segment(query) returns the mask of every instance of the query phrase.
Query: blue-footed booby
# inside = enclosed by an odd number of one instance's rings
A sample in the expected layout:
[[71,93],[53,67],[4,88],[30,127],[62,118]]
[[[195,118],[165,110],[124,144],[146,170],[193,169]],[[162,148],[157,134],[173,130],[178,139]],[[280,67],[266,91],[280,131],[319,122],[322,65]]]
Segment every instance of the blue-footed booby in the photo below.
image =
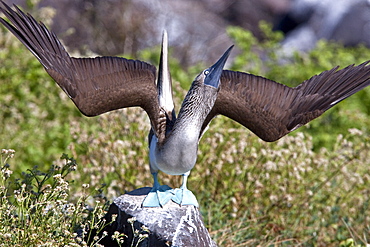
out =
[[[313,77],[292,88],[265,78],[242,72],[222,70],[232,48],[231,46],[214,65],[200,73],[193,82],[182,104],[177,118],[174,110],[171,81],[167,58],[167,33],[163,35],[161,56],[157,80],[155,67],[145,62],[116,57],[74,58],[69,55],[54,33],[48,30],[45,25],[37,21],[30,15],[23,12],[14,4],[15,11],[1,0],[0,9],[10,21],[0,18],[0,22],[22,42],[42,64],[47,72],[70,98],[81,112],[87,116],[95,116],[117,109],[136,106],[144,109],[148,115],[151,123],[151,130],[149,136],[149,151],[150,167],[154,180],[153,188],[143,202],[143,206],[151,207],[162,206],[171,200],[181,205],[186,204],[198,206],[195,196],[186,187],[187,176],[196,163],[198,143],[211,120],[219,114],[226,116],[246,127],[265,141],[275,141],[321,115],[327,110],[370,84],[370,67],[368,61],[357,66],[351,65],[340,70],[336,67]],[[183,175],[183,183],[180,188],[174,189],[158,183],[157,174],[159,170],[172,175]]]

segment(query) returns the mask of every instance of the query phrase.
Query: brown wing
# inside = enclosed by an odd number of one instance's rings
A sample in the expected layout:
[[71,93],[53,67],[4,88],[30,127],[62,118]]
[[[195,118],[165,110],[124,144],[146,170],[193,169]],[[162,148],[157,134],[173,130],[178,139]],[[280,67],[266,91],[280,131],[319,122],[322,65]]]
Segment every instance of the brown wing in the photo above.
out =
[[87,116],[95,116],[106,112],[125,107],[138,106],[142,107],[148,114],[154,126],[158,125],[153,122],[158,120],[159,110],[157,91],[155,83],[156,75],[156,68],[153,66],[144,62],[115,57],[77,58],[70,57],[63,46],[54,33],[48,30],[42,23],[38,23],[32,16],[24,13],[14,5],[17,11],[14,11],[1,0],[0,9],[9,20],[11,24],[0,17],[0,22],[12,32],[36,57],[45,68],[49,74],[72,100],[81,112]]
[[348,97],[369,85],[370,83],[370,67],[367,62],[357,66],[349,66],[341,70],[337,67],[315,76],[294,88],[289,87],[275,82],[262,77],[240,72],[228,71],[224,71],[221,78],[221,85],[217,100],[211,112],[208,116],[203,126],[205,128],[215,115],[221,114],[235,120],[249,129],[262,139],[266,141],[275,141],[292,131],[318,117],[331,107]]

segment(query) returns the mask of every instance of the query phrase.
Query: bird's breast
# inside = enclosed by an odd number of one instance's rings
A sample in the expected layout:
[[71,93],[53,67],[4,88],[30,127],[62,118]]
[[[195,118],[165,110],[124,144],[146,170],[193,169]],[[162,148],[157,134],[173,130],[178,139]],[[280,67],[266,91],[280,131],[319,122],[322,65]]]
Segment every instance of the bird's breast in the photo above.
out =
[[197,135],[192,133],[188,136],[185,130],[181,135],[177,135],[173,134],[161,145],[156,145],[159,143],[157,142],[150,147],[150,154],[151,162],[156,165],[157,168],[166,173],[172,175],[181,175],[191,170],[194,166],[196,162],[197,157],[198,141]]

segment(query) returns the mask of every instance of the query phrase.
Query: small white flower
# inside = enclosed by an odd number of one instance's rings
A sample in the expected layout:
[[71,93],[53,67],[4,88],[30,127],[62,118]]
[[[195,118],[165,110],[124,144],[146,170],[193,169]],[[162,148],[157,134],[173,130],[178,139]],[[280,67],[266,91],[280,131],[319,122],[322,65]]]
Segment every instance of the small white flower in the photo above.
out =
[[352,135],[356,135],[361,136],[363,135],[363,132],[360,130],[356,128],[351,128],[347,130],[349,131],[348,132]]
[[142,230],[146,232],[150,232],[150,231],[144,224],[141,228]]
[[112,222],[116,221],[117,215],[118,214],[112,214]]
[[134,224],[132,223],[136,221],[136,217],[131,217],[133,218],[129,218],[127,221],[128,223],[132,224]]
[[270,195],[270,197],[269,198],[272,203],[276,203],[278,201],[278,197],[275,195]]
[[148,238],[149,235],[147,234],[139,234],[139,238],[142,239]]

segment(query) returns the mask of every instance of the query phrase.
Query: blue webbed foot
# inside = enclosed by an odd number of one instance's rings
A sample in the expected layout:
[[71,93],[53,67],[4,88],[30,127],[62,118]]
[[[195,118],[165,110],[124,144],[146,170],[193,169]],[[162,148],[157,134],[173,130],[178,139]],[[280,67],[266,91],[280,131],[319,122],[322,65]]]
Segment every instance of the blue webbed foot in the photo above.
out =
[[162,207],[171,200],[176,203],[180,205],[193,205],[199,207],[197,200],[193,193],[187,189],[186,184],[188,176],[190,172],[186,172],[188,173],[183,174],[183,182],[180,188],[173,189],[169,186],[165,185],[160,186],[157,177],[157,173],[152,173],[154,180],[153,187],[149,193],[145,198],[142,204],[143,207]]
[[188,190],[186,185],[187,183],[187,179],[190,173],[190,171],[182,175],[183,177],[183,181],[181,187],[177,189],[174,189],[174,195],[172,199],[174,202],[180,205],[195,205],[193,206],[199,207],[199,205],[195,196],[190,190]]
[[171,200],[174,194],[173,193],[173,189],[170,187],[166,185],[161,185],[163,186],[153,187],[152,189],[149,193],[145,198],[142,204],[143,207],[161,207],[163,206]]
[[193,205],[197,207],[199,207],[199,205],[195,196],[192,192],[185,187],[186,188],[180,187],[182,188],[178,188],[174,189],[174,195],[171,200],[180,205]]
[[172,188],[166,185],[160,185],[158,181],[157,175],[156,171],[152,173],[154,181],[154,182],[153,186],[151,190],[148,194],[143,201],[142,206],[145,207],[161,207],[163,206],[171,200],[174,194]]

